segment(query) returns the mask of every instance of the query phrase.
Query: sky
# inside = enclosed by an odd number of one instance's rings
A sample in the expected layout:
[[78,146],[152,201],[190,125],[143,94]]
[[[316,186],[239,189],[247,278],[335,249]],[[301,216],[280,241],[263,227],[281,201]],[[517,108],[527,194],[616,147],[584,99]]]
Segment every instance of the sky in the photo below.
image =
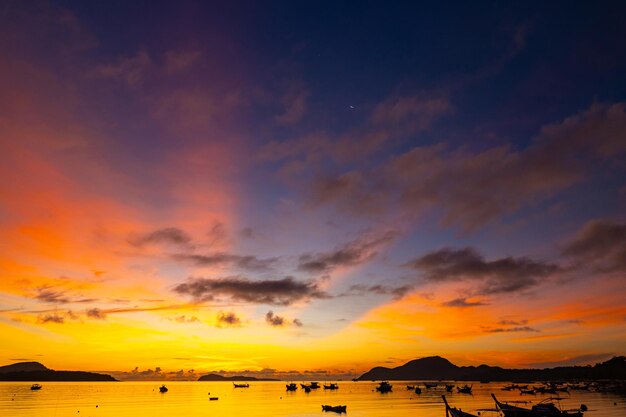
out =
[[626,34],[624,2],[316,2],[0,1],[0,281],[0,364],[34,359],[53,369],[107,371],[123,379],[191,379],[210,371],[277,377],[348,377],[377,365],[396,366],[421,356],[440,355],[459,365],[492,364],[511,368],[595,363],[626,352]]

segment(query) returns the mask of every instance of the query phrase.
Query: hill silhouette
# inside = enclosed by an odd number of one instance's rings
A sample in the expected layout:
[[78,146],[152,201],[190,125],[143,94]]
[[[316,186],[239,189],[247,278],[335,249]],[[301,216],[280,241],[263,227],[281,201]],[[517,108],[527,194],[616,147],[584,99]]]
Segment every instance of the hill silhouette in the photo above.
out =
[[276,379],[266,378],[260,378],[245,376],[231,376],[229,377],[213,373],[207,374],[200,377],[197,381],[230,381],[234,382],[241,381],[277,381]]
[[117,381],[111,375],[88,372],[78,371],[58,371],[50,369],[38,362],[20,362],[0,367],[0,381],[30,381],[34,382],[49,381],[61,381],[65,382],[74,381]]
[[454,380],[477,381],[481,380],[500,381],[509,381],[526,380],[533,381],[571,379],[626,379],[626,356],[615,357],[605,362],[586,366],[570,366],[541,369],[507,369],[495,366],[482,365],[478,366],[458,366],[439,356],[433,356],[414,360],[395,368],[375,367],[357,378],[357,380]]
[[18,362],[10,365],[0,366],[0,373],[19,372],[42,371],[48,371],[49,369],[42,364],[38,362]]

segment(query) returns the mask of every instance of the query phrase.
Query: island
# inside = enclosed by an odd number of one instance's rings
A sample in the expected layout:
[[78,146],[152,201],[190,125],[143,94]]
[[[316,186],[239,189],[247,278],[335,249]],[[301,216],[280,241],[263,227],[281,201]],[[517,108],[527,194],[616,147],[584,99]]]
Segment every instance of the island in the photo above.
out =
[[197,381],[229,381],[233,382],[244,381],[278,381],[277,379],[265,378],[260,378],[245,376],[224,376],[219,374],[212,373],[201,376]]

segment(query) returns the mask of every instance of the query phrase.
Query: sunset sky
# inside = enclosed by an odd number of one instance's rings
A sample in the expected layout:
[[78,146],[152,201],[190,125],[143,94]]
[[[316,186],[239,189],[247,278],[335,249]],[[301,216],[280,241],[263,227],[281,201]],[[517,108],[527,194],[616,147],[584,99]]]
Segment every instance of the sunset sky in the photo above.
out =
[[529,367],[595,363],[626,352],[626,8],[625,2],[413,2],[297,2],[0,1],[0,365],[32,359],[54,369],[106,371],[126,379],[159,378],[193,379],[203,372],[224,370],[263,376],[357,374],[375,365],[396,366],[420,356],[441,355],[460,365]]

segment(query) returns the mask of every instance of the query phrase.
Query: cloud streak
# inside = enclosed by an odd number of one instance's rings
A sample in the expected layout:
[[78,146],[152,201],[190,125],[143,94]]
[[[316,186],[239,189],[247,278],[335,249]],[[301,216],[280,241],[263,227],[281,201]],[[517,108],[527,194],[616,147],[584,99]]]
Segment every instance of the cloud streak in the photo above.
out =
[[519,258],[509,257],[488,261],[472,248],[455,249],[449,248],[444,248],[416,258],[405,265],[421,272],[425,279],[432,282],[449,282],[470,281],[479,283],[476,294],[487,295],[520,292],[531,288],[540,284],[542,280],[559,271],[559,267],[554,264],[532,260],[528,258]]
[[604,219],[589,221],[564,248],[562,252],[564,256],[575,260],[576,263],[589,265],[596,270],[608,272],[619,271],[626,271],[626,224]]
[[281,279],[253,281],[239,276],[232,276],[218,279],[191,278],[186,282],[178,285],[173,289],[178,294],[191,296],[194,300],[204,302],[225,299],[235,302],[242,302],[256,304],[279,305],[289,305],[299,301],[307,301],[311,299],[316,299],[330,298],[327,294],[318,287],[317,283],[312,281],[306,282],[297,281],[292,277],[285,277]]

